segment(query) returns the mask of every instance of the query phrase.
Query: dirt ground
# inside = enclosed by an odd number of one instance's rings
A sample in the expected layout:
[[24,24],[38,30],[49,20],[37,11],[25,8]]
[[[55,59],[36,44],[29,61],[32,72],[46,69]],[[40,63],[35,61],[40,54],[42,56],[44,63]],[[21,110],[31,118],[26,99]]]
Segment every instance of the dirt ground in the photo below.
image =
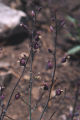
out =
[[[77,83],[79,83],[80,85],[80,54],[73,55],[68,61],[68,62],[64,64],[60,64],[61,59],[67,51],[70,48],[74,46],[74,44],[70,42],[67,41],[65,36],[66,32],[66,31],[71,28],[66,23],[65,28],[66,26],[67,30],[63,30],[59,33],[58,37],[57,46],[57,66],[55,80],[56,78],[56,85],[55,83],[52,93],[52,97],[53,95],[55,90],[59,88],[63,90],[67,89],[66,90],[66,94],[64,98],[64,92],[59,96],[55,97],[50,103],[43,117],[43,120],[49,119],[50,115],[54,112],[56,112],[52,119],[53,120],[70,120],[70,118],[69,114],[74,105],[76,96],[75,95],[78,87]],[[44,91],[41,86],[43,82],[48,82],[50,85],[52,70],[46,70],[46,67],[48,60],[52,60],[52,56],[48,52],[48,48],[50,48],[54,51],[54,34],[50,33],[49,30],[49,25],[50,23],[44,25],[42,24],[40,27],[41,33],[42,39],[41,37],[42,45],[40,49],[36,54],[35,59],[33,63],[33,80],[32,99],[32,106],[34,106],[37,101],[43,92],[44,92],[44,94],[39,103],[37,108],[32,114],[32,119],[35,120],[39,119],[40,116],[48,97],[48,91]],[[2,61],[10,63],[10,67],[9,70],[13,72],[13,77],[11,81],[5,89],[3,93],[5,95],[4,104],[5,104],[8,99],[10,94],[20,75],[23,68],[24,67],[21,67],[17,61],[19,60],[19,57],[21,53],[26,52],[28,55],[30,50],[29,45],[29,39],[30,39],[26,34],[25,38],[23,33],[21,38],[19,34],[14,36],[12,36],[4,40],[3,42],[1,41],[0,45],[3,49],[2,52],[2,56],[0,57],[0,61]],[[16,100],[14,99],[15,93],[20,92],[22,98],[28,103],[29,101],[28,86],[29,88],[29,77],[30,71],[29,73],[30,65],[30,61],[23,76],[23,77],[17,87],[11,102],[12,103],[9,108],[6,115],[7,115],[15,120],[28,120],[29,118],[29,106],[24,104],[24,102],[20,100],[22,99]],[[64,19],[67,14],[71,14],[72,15],[80,21],[80,0],[65,0],[67,1],[62,0],[61,2],[57,0],[53,1],[53,7],[58,6],[56,7],[60,8],[61,12],[59,10],[59,14],[58,17],[63,17]],[[77,106],[76,108],[76,110],[79,114],[79,116],[75,116],[73,120],[78,120],[80,119],[80,107],[77,111]],[[80,91],[79,89],[79,94],[76,107],[77,105],[78,106],[80,106]],[[8,120],[11,119],[6,117],[8,116],[5,116],[4,120]],[[75,9],[77,5],[79,8]]]

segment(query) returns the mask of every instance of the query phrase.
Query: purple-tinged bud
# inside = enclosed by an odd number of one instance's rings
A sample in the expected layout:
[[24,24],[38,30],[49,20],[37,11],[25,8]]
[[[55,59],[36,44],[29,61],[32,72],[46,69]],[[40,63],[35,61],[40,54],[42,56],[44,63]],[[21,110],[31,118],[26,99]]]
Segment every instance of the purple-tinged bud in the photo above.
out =
[[55,21],[55,17],[53,17],[52,16],[51,21]]
[[53,52],[49,47],[48,51],[49,53],[53,53]]
[[1,95],[0,98],[2,100],[6,97],[3,95]]
[[67,59],[66,57],[63,57],[61,61],[61,63],[65,63]]
[[49,84],[45,83],[44,83],[43,87],[44,85],[44,90],[48,90],[48,85]]
[[61,27],[63,27],[65,23],[65,22],[62,18],[61,23]]
[[47,68],[48,69],[52,69],[53,67],[53,65],[51,61],[48,61]]
[[38,49],[39,48],[39,44],[36,42],[34,45],[34,49]]
[[38,7],[37,11],[38,10],[39,13],[41,11],[42,7]]
[[26,64],[26,59],[25,58],[21,58],[20,61],[20,66],[25,66]]
[[34,17],[35,15],[35,13],[32,9],[31,15]]
[[15,95],[15,98],[17,101],[20,97],[21,96],[19,92]]
[[50,32],[53,32],[54,28],[53,30],[53,26],[50,26]]
[[58,89],[56,90],[56,94],[57,96],[62,95],[60,94],[64,91],[60,89]]
[[39,35],[36,35],[35,38],[36,42],[37,41],[41,40],[39,39]]

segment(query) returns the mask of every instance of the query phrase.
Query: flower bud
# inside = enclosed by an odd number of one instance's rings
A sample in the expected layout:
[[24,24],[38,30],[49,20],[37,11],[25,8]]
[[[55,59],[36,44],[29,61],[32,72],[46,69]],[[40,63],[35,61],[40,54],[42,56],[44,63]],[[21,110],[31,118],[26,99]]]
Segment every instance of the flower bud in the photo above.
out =
[[25,58],[21,58],[20,62],[20,66],[25,66],[26,64],[26,59]]
[[50,32],[53,32],[53,26],[50,26]]
[[47,68],[48,69],[52,69],[53,67],[53,65],[51,61],[48,61]]
[[48,86],[45,82],[44,86],[44,90],[48,90]]
[[20,93],[19,92],[15,95],[15,99],[18,100],[20,97]]
[[49,53],[53,53],[53,52],[49,47],[48,51]]
[[31,15],[34,17],[35,15],[35,13],[32,9]]
[[56,90],[56,94],[57,96],[62,95],[60,94],[64,91],[60,89],[58,89]]

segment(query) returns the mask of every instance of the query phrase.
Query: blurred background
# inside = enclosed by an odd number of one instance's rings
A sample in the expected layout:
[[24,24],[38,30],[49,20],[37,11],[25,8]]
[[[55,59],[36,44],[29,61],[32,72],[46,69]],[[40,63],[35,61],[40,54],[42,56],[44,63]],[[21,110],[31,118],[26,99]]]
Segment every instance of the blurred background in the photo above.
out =
[[[32,115],[33,119],[37,120],[40,116],[43,109],[48,96],[48,90],[43,89],[43,83],[48,83],[46,84],[50,85],[52,74],[52,68],[51,70],[47,70],[46,68],[48,61],[52,61],[54,68],[54,61],[52,56],[48,51],[48,49],[54,50],[54,44],[55,32],[54,27],[53,28],[53,32],[50,31],[50,26],[53,26],[54,26],[54,20],[52,21],[54,18],[55,10],[57,10],[57,18],[60,23],[62,20],[62,24],[61,28],[58,33],[57,48],[57,66],[55,78],[56,82],[52,91],[51,96],[55,99],[52,99],[43,117],[43,120],[47,119],[48,120],[52,113],[55,112],[55,113],[52,119],[67,120],[71,120],[72,114],[75,105],[74,116],[74,120],[79,120],[80,118],[80,0],[0,0],[0,86],[4,86],[4,89],[2,94],[4,95],[4,99],[2,100],[0,104],[1,104],[5,107],[6,104],[13,87],[16,83],[16,82],[20,75],[23,68],[19,63],[19,60],[22,54],[27,54],[25,55],[29,56],[30,46],[29,47],[29,42],[31,38],[31,34],[29,32],[32,28],[32,11],[40,10],[37,16],[37,20],[35,28],[37,32],[40,32],[41,46],[39,50],[38,48],[33,64],[33,77],[32,100],[32,106],[34,107],[37,102],[37,104],[36,109],[33,110]],[[13,119],[14,120],[24,120],[29,119],[29,106],[26,104],[29,103],[29,89],[28,91],[29,86],[30,72],[29,73],[30,67],[30,61],[26,68],[26,71],[21,81],[17,87],[15,92],[11,101],[11,104],[4,119],[5,120]],[[55,96],[55,92],[57,89],[61,89],[64,91],[60,96],[54,97]],[[17,100],[15,100],[15,94],[19,92],[21,96],[21,98]],[[68,55],[68,59],[64,62],[66,63],[61,63],[62,59],[66,56],[64,55]],[[28,30],[27,30],[19,25],[22,23],[27,26],[28,26]]]

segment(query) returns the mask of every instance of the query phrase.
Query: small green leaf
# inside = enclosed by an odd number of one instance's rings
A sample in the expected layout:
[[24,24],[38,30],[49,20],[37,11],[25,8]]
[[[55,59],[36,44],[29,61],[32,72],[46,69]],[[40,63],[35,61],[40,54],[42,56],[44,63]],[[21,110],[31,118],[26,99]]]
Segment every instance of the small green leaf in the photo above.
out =
[[74,54],[80,51],[80,45],[78,46],[77,46],[67,51],[69,52],[67,52],[69,55]]
[[66,20],[68,20],[74,24],[78,23],[76,22],[78,21],[74,18],[70,16],[65,17],[68,19]]

